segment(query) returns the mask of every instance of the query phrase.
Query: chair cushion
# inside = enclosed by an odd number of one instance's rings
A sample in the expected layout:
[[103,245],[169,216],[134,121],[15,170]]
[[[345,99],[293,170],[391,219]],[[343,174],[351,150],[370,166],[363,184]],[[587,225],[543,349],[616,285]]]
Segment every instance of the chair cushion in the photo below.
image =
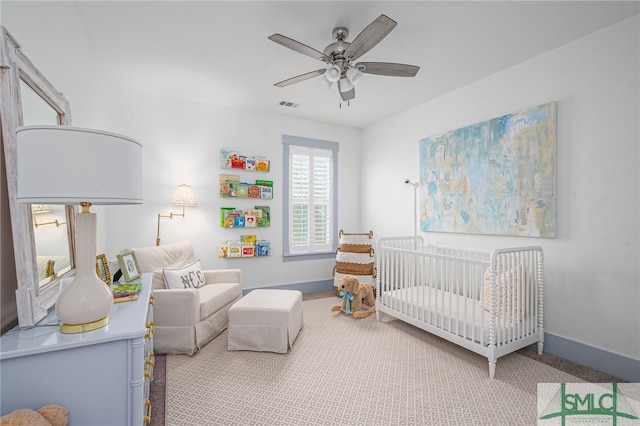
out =
[[205,319],[242,295],[242,289],[240,283],[217,283],[203,286],[204,287],[199,288],[200,308],[200,318]]
[[181,268],[194,262],[197,260],[194,253],[191,243],[188,241],[179,242],[158,246],[139,248],[124,248],[121,252],[132,250],[134,251],[141,272],[146,273],[153,272],[153,289],[162,289],[166,288],[162,271],[165,268]]

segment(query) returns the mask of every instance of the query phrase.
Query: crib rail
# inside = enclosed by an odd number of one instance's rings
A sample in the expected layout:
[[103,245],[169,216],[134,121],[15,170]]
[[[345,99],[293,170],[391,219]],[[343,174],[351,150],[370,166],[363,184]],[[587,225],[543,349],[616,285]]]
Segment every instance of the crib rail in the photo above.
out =
[[425,246],[421,237],[380,238],[376,249],[377,289],[377,305],[381,311],[393,311],[410,320],[415,325],[424,324],[484,346],[500,347],[536,334],[542,327],[542,248],[532,247],[496,250],[492,252],[430,245]]

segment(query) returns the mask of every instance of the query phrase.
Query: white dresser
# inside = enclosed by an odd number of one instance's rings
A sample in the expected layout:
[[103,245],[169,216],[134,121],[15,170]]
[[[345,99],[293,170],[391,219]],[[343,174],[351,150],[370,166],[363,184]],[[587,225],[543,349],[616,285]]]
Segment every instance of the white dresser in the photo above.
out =
[[151,290],[151,274],[144,274],[138,300],[113,304],[109,316],[109,324],[101,329],[79,334],[61,334],[56,326],[41,326],[58,323],[54,310],[34,328],[21,330],[17,328],[9,331],[0,338],[0,409],[2,416],[20,408],[36,409],[49,404],[58,404],[68,408],[70,425],[103,425],[108,426],[141,425],[150,422],[151,406],[149,399],[150,382],[153,375],[153,296]]

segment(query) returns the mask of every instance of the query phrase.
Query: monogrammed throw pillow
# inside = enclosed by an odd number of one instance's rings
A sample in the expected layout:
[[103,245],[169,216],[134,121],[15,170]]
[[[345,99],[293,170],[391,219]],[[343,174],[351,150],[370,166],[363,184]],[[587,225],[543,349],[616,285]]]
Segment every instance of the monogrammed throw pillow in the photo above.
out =
[[204,285],[205,283],[204,273],[202,272],[200,259],[188,265],[181,268],[172,269],[168,268],[163,269],[163,274],[166,288],[170,289],[174,289],[197,288]]

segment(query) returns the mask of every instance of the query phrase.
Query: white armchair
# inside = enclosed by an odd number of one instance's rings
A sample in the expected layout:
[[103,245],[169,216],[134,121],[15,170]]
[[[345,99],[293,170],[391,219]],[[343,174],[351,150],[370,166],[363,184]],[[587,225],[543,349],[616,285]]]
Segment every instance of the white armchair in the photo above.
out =
[[242,271],[238,269],[203,270],[205,284],[197,288],[166,289],[163,274],[163,268],[181,268],[196,261],[191,242],[181,242],[151,247],[125,249],[134,251],[141,273],[153,272],[154,316],[155,331],[154,338],[154,352],[161,354],[183,354],[192,355],[228,327],[228,311],[232,304],[242,297]]

